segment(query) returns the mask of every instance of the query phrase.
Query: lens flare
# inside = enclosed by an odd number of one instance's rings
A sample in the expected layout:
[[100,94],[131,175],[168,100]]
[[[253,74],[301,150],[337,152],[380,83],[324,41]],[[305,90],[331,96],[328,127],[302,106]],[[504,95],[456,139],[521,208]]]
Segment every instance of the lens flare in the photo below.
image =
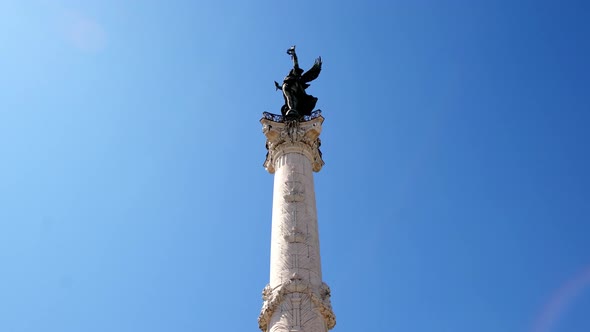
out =
[[65,33],[67,40],[75,47],[83,51],[90,52],[95,52],[103,50],[106,46],[107,38],[105,30],[99,22],[89,16],[77,11],[69,11],[64,14]]
[[590,286],[590,267],[586,269],[569,280],[554,293],[549,302],[546,303],[540,314],[535,321],[533,327],[532,332],[550,332],[552,328],[561,316],[568,308],[572,303],[576,296],[580,294],[586,287]]

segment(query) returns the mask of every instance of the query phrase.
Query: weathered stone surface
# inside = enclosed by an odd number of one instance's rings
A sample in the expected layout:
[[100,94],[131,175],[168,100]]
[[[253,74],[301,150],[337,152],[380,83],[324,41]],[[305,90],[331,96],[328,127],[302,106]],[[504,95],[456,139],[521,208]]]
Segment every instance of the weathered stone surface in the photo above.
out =
[[306,122],[291,121],[277,122],[264,118],[260,120],[263,126],[263,132],[267,138],[266,144],[268,151],[264,166],[270,174],[275,173],[276,168],[281,166],[288,160],[279,158],[285,154],[294,153],[302,154],[308,158],[314,172],[319,172],[324,164],[319,148],[321,144],[319,137],[324,119],[321,115]]
[[307,121],[276,122],[266,119],[261,120],[269,151],[264,166],[271,173],[275,173],[274,184],[272,221],[270,282],[263,291],[264,302],[259,319],[259,324],[262,332],[279,331],[325,332],[335,326],[335,317],[331,309],[329,288],[322,280],[316,204],[313,179],[313,171],[319,171],[324,164],[319,151],[319,138],[323,116]]

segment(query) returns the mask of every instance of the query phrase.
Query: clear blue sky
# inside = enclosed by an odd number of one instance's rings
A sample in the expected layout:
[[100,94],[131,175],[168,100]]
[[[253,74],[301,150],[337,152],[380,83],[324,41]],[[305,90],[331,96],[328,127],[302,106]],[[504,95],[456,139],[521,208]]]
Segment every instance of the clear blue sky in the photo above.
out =
[[326,119],[321,140],[326,167],[315,175],[325,281],[331,286],[337,325],[334,331],[461,332],[590,332],[590,5],[585,1],[128,1],[3,0],[0,4],[0,332],[133,332],[256,331],[262,289],[268,281],[273,177],[261,167],[266,151],[259,121],[263,110],[278,113],[283,100],[272,81],[282,79],[292,65],[285,49],[296,43],[302,67],[309,68],[320,54],[324,60],[323,72],[307,91],[316,97]]

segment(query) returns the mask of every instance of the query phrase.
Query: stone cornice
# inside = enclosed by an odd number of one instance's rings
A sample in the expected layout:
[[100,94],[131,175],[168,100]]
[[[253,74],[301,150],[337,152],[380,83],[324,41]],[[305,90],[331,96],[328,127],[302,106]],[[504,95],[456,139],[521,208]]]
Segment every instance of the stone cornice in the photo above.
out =
[[304,155],[311,161],[313,172],[319,172],[324,164],[319,147],[321,144],[319,137],[324,118],[320,115],[308,121],[299,121],[295,120],[291,121],[277,122],[264,117],[260,121],[263,126],[262,130],[267,139],[266,144],[268,151],[264,165],[265,169],[271,174],[275,172],[276,162],[282,156],[289,153],[299,153]]

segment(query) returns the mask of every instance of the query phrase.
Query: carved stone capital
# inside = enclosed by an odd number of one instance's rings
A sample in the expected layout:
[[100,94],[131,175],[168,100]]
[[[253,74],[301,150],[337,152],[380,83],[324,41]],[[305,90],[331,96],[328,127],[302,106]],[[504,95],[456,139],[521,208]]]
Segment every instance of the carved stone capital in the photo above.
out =
[[260,121],[262,125],[262,130],[267,139],[266,144],[268,151],[264,165],[265,169],[272,174],[275,172],[276,162],[284,155],[290,153],[299,153],[304,155],[311,161],[313,172],[319,172],[324,164],[321,153],[319,148],[321,144],[319,137],[324,118],[320,115],[308,121],[300,121],[296,120],[279,122],[263,117]]
[[326,283],[322,283],[319,287],[310,284],[295,273],[288,281],[272,289],[268,284],[263,291],[263,298],[264,302],[258,320],[260,330],[266,332],[270,319],[274,312],[285,299],[288,294],[299,294],[295,297],[299,299],[301,295],[308,297],[315,306],[325,321],[327,328],[332,329],[336,323],[336,319],[332,309],[330,297],[330,288]]

